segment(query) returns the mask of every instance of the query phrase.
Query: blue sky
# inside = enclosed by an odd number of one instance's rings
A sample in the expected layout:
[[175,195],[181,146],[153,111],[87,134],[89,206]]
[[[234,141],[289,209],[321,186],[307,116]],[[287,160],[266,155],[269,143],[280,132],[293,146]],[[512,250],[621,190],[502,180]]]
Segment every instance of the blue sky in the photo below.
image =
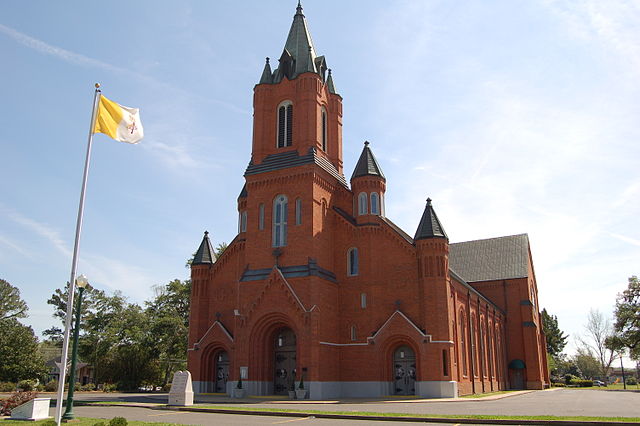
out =
[[[529,233],[542,306],[558,316],[561,328],[573,336],[581,333],[590,307],[611,315],[617,293],[625,289],[628,276],[639,274],[640,244],[640,143],[640,3],[628,1],[363,1],[305,0],[303,4],[317,52],[325,55],[344,103],[344,161],[348,178],[366,138],[387,177],[386,214],[410,234],[414,233],[429,195],[452,242],[523,233]],[[152,286],[188,277],[185,261],[196,249],[206,229],[217,243],[232,240],[237,231],[236,201],[250,153],[252,126],[252,89],[260,77],[266,55],[276,61],[282,50],[297,2],[112,1],[108,6],[92,2],[0,2],[0,51],[2,56],[0,150],[0,276],[19,288],[31,309],[26,321],[38,332],[57,324],[45,300],[68,280],[94,82],[101,82],[104,95],[126,106],[140,107],[146,139],[134,146],[95,136],[78,270],[105,291],[119,290],[138,304],[153,296]]]

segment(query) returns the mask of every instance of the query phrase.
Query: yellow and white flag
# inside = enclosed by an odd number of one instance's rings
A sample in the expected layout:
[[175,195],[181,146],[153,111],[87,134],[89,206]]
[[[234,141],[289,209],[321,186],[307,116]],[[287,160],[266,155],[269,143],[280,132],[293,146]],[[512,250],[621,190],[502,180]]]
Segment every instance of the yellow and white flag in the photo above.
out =
[[94,130],[93,133],[103,133],[115,140],[134,144],[139,142],[143,138],[144,134],[142,124],[140,120],[139,109],[122,106],[108,99],[101,94],[100,97]]

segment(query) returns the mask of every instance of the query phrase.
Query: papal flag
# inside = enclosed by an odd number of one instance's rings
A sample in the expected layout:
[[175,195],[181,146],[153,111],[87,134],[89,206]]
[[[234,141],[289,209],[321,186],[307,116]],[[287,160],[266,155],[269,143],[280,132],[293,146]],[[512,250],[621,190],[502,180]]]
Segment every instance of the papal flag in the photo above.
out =
[[108,99],[101,94],[100,97],[93,133],[103,133],[115,140],[134,144],[139,142],[144,137],[143,128],[140,120],[139,109],[122,106]]

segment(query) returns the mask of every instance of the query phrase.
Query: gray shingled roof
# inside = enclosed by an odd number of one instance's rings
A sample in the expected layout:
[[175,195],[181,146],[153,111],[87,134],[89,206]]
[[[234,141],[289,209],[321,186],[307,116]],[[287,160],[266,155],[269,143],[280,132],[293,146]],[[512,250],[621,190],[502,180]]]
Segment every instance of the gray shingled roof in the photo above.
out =
[[527,233],[517,235],[449,244],[449,267],[467,282],[473,282],[528,277],[529,242]]
[[203,239],[196,253],[192,262],[192,265],[207,264],[211,264],[216,261],[215,252],[212,247],[211,243],[208,236],[208,231],[205,231]]
[[257,164],[250,162],[245,172],[245,176],[267,172],[314,163],[338,180],[339,183],[346,187],[348,186],[343,175],[339,173],[333,164],[323,156],[317,154],[317,150],[312,146],[305,155],[299,155],[297,150],[287,151],[275,154],[268,155],[261,163]]
[[365,140],[364,145],[365,145],[353,172],[351,179],[358,177],[365,176],[378,176],[385,180],[386,180],[378,163],[369,146],[369,142]]
[[431,199],[427,198],[427,203],[420,222],[414,237],[414,241],[422,239],[433,238],[442,238],[449,239],[435,212],[431,204]]

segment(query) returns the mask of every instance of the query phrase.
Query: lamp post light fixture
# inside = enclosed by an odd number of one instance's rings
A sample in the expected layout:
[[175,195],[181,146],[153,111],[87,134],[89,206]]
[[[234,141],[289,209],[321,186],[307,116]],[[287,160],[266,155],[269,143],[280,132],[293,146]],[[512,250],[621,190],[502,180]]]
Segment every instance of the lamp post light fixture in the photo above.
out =
[[[84,290],[88,283],[87,277],[83,274],[82,274],[76,278],[76,285],[78,288],[78,297],[76,307],[76,314],[74,331],[72,355],[71,365],[69,375],[69,387],[65,412],[61,420],[68,421],[74,419],[73,406],[73,399],[75,384],[75,380],[77,360],[77,354],[80,323],[82,297]],[[73,291],[72,287],[69,291]]]

